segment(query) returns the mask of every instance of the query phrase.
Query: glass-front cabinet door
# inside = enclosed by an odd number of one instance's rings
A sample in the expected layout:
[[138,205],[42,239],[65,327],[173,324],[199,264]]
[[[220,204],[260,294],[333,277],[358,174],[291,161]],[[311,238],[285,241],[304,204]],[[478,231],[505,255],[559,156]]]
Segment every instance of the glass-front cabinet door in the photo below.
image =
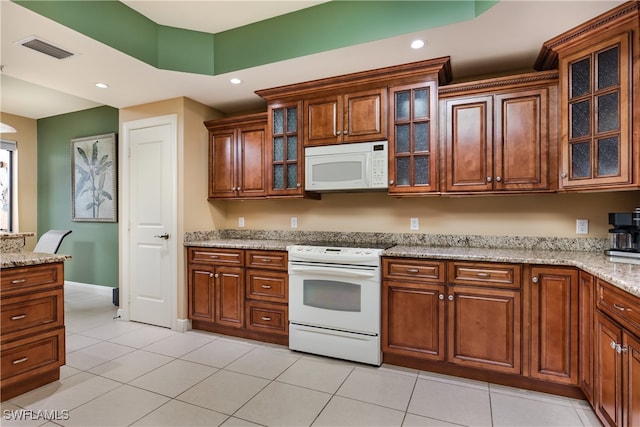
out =
[[300,132],[302,124],[302,102],[293,102],[278,104],[270,104],[268,109],[269,121],[268,165],[269,169],[269,195],[289,196],[294,195],[303,195],[304,185],[303,165],[304,155]]
[[560,187],[606,186],[631,182],[630,117],[630,94],[631,80],[629,58],[629,34],[625,33],[563,58],[560,63],[560,74],[564,77],[563,92],[563,106],[567,107],[563,115],[563,126],[562,166],[560,178]]
[[437,132],[436,104],[437,90],[436,83],[432,81],[418,84],[391,88],[389,100],[390,121],[389,144],[389,194],[404,194],[428,193],[438,191],[437,178]]

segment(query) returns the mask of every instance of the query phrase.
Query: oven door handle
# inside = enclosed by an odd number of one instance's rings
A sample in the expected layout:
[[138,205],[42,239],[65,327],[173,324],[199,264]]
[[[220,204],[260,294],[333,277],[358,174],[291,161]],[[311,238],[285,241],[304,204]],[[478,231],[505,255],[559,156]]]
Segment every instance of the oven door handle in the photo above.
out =
[[309,273],[321,275],[328,275],[340,277],[355,278],[373,278],[377,275],[372,271],[359,271],[347,269],[324,267],[298,266],[289,266],[289,273]]

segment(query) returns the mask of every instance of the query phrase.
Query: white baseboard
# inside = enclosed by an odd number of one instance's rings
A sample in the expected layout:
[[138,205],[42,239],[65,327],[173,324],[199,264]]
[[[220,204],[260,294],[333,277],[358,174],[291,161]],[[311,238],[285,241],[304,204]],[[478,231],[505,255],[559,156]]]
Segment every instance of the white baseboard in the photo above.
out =
[[80,289],[94,293],[111,297],[113,294],[113,290],[114,288],[106,286],[97,285],[78,282],[68,281],[65,280],[65,287]]
[[185,332],[192,329],[191,320],[189,319],[177,319],[175,323],[176,328],[174,330],[178,331],[179,332]]

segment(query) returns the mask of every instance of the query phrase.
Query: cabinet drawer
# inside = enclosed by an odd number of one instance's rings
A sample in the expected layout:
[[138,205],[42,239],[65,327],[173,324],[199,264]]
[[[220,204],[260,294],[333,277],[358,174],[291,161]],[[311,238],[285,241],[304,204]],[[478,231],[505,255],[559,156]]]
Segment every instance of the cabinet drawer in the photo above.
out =
[[257,331],[287,335],[288,333],[288,307],[285,305],[264,303],[251,301],[246,301],[246,308],[247,329]]
[[6,296],[26,291],[33,287],[41,288],[48,286],[63,286],[63,263],[53,263],[24,267],[17,267],[2,269],[0,291],[0,296]]
[[236,265],[240,266],[244,265],[244,250],[228,249],[204,248],[188,248],[188,252],[189,262],[210,264],[223,265]]
[[7,339],[8,334],[19,332],[24,333],[29,333],[58,326],[63,326],[64,301],[63,292],[63,288],[32,294],[22,295],[10,298],[4,298],[2,301],[0,320],[0,331],[3,336],[3,339]]
[[24,373],[30,372],[45,371],[65,364],[65,335],[64,328],[60,328],[55,330],[39,335],[3,344],[0,358],[1,360],[0,364],[2,371],[2,382],[11,381],[11,378]]
[[283,303],[287,303],[288,299],[288,274],[284,272],[278,272],[266,271],[247,269],[246,274],[246,298]]
[[512,264],[484,263],[458,262],[450,262],[449,267],[449,282],[456,284],[464,284],[480,286],[504,287],[517,289],[521,287],[521,266]]
[[636,297],[602,280],[598,280],[597,285],[597,308],[605,312],[622,325],[638,336],[640,336],[640,300]]
[[287,251],[272,251],[246,250],[246,266],[250,268],[257,268],[279,270],[286,271],[288,267],[287,264]]
[[402,258],[383,258],[383,279],[404,280],[441,283],[445,281],[445,261],[437,261]]

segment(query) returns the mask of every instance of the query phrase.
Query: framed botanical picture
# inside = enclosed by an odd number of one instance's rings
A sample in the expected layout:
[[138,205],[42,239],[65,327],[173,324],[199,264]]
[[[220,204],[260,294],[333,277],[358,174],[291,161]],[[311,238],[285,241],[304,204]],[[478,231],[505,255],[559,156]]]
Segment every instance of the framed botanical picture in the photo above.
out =
[[86,137],[71,139],[72,204],[72,220],[90,222],[117,222],[117,156],[116,133]]

